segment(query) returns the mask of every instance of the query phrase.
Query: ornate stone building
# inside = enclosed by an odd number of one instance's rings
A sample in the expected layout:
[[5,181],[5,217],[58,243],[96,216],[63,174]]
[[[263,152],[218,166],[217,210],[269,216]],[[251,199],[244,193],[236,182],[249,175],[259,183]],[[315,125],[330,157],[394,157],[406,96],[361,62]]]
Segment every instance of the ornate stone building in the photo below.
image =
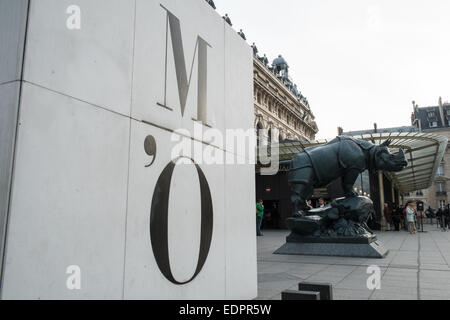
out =
[[[265,53],[262,57],[258,55],[258,49],[253,42],[254,82],[254,103],[255,121],[254,126],[257,138],[257,145],[261,142],[266,143],[272,141],[273,135],[273,142],[287,140],[298,140],[308,142],[315,139],[318,129],[314,116],[311,110],[307,99],[301,93],[298,88],[289,75],[289,66],[285,59],[280,55],[273,62],[271,67]],[[223,18],[231,27],[232,24],[229,16],[226,13]],[[246,38],[241,28],[238,33],[246,42]],[[213,0],[206,0],[215,10],[216,7]],[[274,134],[278,131],[278,137]]]
[[[439,98],[438,106],[420,107],[413,101],[413,107],[414,109],[411,118],[412,124],[417,127],[420,131],[427,133],[435,133],[447,137],[450,141],[450,102],[442,102],[442,98]],[[434,185],[426,190],[418,190],[415,192],[408,195],[408,199],[420,200],[425,202],[426,207],[430,206],[434,209],[443,208],[450,204],[450,196],[449,192],[450,182],[450,146],[448,146],[436,174]]]
[[[254,98],[255,126],[256,134],[258,137],[258,143],[262,141],[271,141],[273,135],[273,141],[292,140],[309,141],[314,140],[318,130],[315,118],[310,108],[308,101],[300,92],[292,80],[288,73],[289,65],[281,55],[273,61],[272,66],[268,66],[268,60],[266,56],[260,57],[257,52],[256,46],[253,43],[254,59]],[[276,131],[278,131],[278,137],[274,136]]]
[[[308,142],[314,140],[318,130],[313,113],[311,111],[308,101],[300,92],[289,75],[289,65],[281,55],[273,61],[271,67],[266,56],[258,56],[256,47],[253,43],[254,85],[254,108],[255,118],[254,127],[256,131],[258,144],[268,144],[272,142],[287,140],[298,140],[302,142]],[[278,174],[271,176],[260,175],[257,168],[256,173],[256,199],[263,199],[265,207],[265,214],[263,222],[263,228],[285,228],[285,220],[291,215],[290,202],[290,193],[287,180],[287,170],[279,170]]]

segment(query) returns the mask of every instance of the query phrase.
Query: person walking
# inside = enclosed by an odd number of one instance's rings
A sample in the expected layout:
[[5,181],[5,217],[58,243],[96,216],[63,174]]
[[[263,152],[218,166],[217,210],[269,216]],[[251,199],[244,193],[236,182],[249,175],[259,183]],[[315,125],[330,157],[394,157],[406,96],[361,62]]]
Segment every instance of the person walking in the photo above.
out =
[[408,224],[406,210],[408,205],[406,205],[402,210],[403,226],[405,231],[408,231]]
[[324,208],[325,206],[325,200],[322,198],[320,198],[319,201],[319,208]]
[[395,205],[394,208],[392,218],[393,223],[395,231],[400,231],[400,219],[401,209],[397,206],[399,205]]
[[387,231],[391,231],[392,220],[391,213],[392,213],[388,203],[385,203],[384,206],[384,210],[383,208],[384,215],[386,222]]
[[406,218],[408,225],[408,230],[410,234],[415,234],[415,218],[416,214],[415,211],[412,200],[411,202],[408,202],[406,210]]
[[263,234],[261,232],[261,225],[264,214],[264,209],[263,200],[259,199],[256,205],[256,230],[257,236],[263,236]]
[[444,228],[446,232],[447,230],[450,226],[450,212],[448,207],[446,207],[443,212],[443,216]]
[[426,216],[429,220],[430,218],[430,224],[433,224],[434,212],[432,208],[430,207],[432,206],[429,206],[426,212]]
[[443,210],[441,209],[443,208],[439,208],[436,215],[437,216],[437,220],[440,226],[441,231],[445,231],[444,214]]

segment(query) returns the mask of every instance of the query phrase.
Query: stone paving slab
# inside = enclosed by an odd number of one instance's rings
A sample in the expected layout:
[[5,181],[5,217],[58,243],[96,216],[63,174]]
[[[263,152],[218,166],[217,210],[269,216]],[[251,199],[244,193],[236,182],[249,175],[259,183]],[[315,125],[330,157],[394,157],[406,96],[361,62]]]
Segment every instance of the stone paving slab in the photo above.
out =
[[369,290],[345,289],[339,288],[335,288],[337,289],[333,289],[333,296],[334,300],[368,300],[372,294],[373,292]]
[[[389,300],[450,300],[450,232],[442,232],[433,225],[424,225],[425,233],[418,233],[412,236],[406,231],[377,233],[378,238],[390,252],[384,259],[377,259],[312,256],[302,256],[274,255],[274,251],[284,244],[289,231],[265,231],[263,237],[258,237],[258,299],[270,299],[277,300],[281,299],[281,292],[285,290],[296,290],[300,281],[316,282],[327,282],[333,284],[333,295],[336,300],[376,300],[380,299]],[[381,290],[368,290],[367,281],[370,275],[366,271],[369,266],[380,266],[381,280]]]

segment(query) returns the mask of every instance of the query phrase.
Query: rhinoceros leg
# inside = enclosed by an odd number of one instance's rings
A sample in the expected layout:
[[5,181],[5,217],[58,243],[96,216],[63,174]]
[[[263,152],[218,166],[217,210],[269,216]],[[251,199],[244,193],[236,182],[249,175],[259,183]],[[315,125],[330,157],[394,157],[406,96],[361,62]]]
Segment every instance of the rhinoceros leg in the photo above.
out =
[[358,169],[353,169],[348,171],[347,171],[343,177],[342,178],[342,185],[344,193],[346,197],[354,197],[359,195],[353,190],[353,188],[354,184],[358,177],[360,173]]
[[292,214],[294,217],[301,216],[305,213],[311,209],[306,202],[311,196],[313,192],[313,187],[305,184],[299,183],[294,183],[290,185],[291,189],[291,194]]
[[314,189],[313,173],[312,168],[306,167],[299,170],[290,173],[289,183],[291,191],[291,196],[292,214],[294,217],[302,215],[311,209],[307,204],[306,201],[310,198],[313,193]]

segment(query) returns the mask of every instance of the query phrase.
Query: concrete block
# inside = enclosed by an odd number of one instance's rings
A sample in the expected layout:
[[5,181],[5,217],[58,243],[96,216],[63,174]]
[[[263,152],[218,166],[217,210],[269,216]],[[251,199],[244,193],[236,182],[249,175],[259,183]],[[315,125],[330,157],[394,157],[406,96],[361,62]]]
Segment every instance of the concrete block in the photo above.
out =
[[305,291],[320,292],[320,299],[323,300],[333,300],[333,291],[332,284],[322,283],[301,282],[298,287],[300,291]]
[[282,292],[281,297],[282,300],[320,300],[320,292],[303,291],[287,290]]

